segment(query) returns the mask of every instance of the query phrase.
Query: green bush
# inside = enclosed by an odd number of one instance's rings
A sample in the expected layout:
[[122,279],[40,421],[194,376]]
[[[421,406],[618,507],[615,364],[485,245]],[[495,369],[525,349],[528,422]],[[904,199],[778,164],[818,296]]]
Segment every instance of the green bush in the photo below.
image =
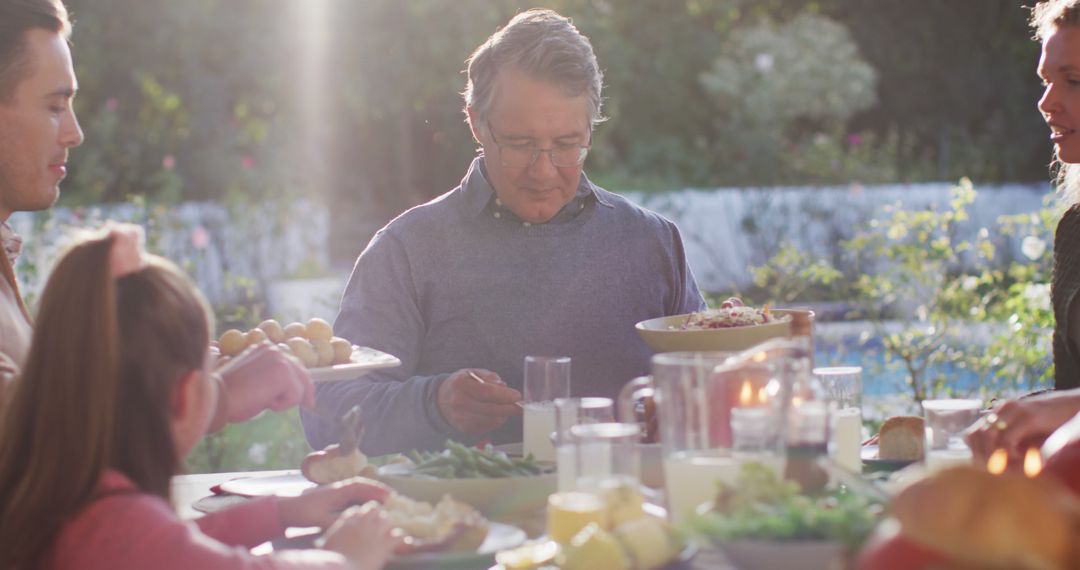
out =
[[[1050,204],[1037,213],[1001,218],[995,229],[980,228],[972,238],[961,238],[976,191],[966,178],[953,188],[947,207],[908,211],[899,203],[886,206],[881,215],[865,223],[844,243],[846,274],[828,260],[816,259],[789,243],[765,265],[754,270],[756,284],[770,297],[787,303],[812,300],[805,293],[830,288],[832,298],[845,299],[853,308],[848,317],[867,320],[884,345],[887,357],[900,362],[906,373],[906,383],[913,401],[958,392],[948,378],[929,372],[947,364],[972,371],[982,379],[976,395],[986,397],[1044,386],[1053,376],[1049,353],[1053,317],[1048,296],[1051,259],[1046,244],[1051,242],[1058,214]],[[986,347],[972,341],[972,330],[987,330],[990,340]],[[1021,257],[1012,256],[1012,241],[1022,238]]]
[[189,472],[198,473],[277,469],[298,469],[304,456],[311,451],[303,434],[297,410],[293,409],[284,413],[266,412],[251,421],[229,425],[219,432],[205,437],[188,456],[186,465]]

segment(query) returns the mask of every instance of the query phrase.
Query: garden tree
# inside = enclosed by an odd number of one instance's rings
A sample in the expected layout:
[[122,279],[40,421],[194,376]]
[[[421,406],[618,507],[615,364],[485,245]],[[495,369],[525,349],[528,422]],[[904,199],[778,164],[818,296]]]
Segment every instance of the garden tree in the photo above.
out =
[[[820,0],[685,0],[674,2],[614,2],[598,0],[555,0],[547,5],[571,17],[593,41],[606,76],[606,112],[612,119],[597,130],[588,172],[596,181],[614,190],[661,190],[690,186],[759,185],[782,182],[806,184],[970,176],[979,181],[1044,179],[1045,131],[1032,107],[1039,88],[1030,71],[1037,51],[1024,25],[1025,13],[1007,0],[900,1]],[[77,20],[75,58],[82,89],[77,105],[89,142],[74,153],[63,199],[68,204],[122,199],[137,193],[154,200],[224,198],[237,204],[284,196],[312,196],[333,203],[336,258],[351,261],[375,228],[405,208],[446,191],[458,181],[475,149],[461,112],[464,60],[477,44],[529,3],[516,0],[367,0],[363,2],[329,2],[322,94],[314,115],[301,97],[307,70],[299,57],[306,39],[298,15],[312,3],[245,0],[69,0]],[[825,52],[798,65],[802,80],[774,86],[791,92],[782,100],[719,70],[754,71],[761,49],[747,51],[744,38],[767,25],[786,31],[809,17],[825,16],[844,25],[858,46],[856,58]],[[855,115],[806,111],[795,117],[781,113],[789,103],[842,95],[849,83],[865,86],[859,60],[868,61],[877,76],[877,103]],[[747,128],[747,116],[756,124],[784,125],[763,139],[760,128]],[[828,70],[832,90],[808,82]],[[848,108],[860,108],[869,100],[848,94]],[[313,132],[322,146],[302,143]],[[847,45],[820,42],[807,48]]]
[[[799,142],[812,138],[820,140],[843,130],[848,119],[855,113],[871,107],[876,102],[875,87],[877,72],[863,61],[845,28],[839,24],[822,16],[803,13],[779,25],[767,19],[733,30],[709,69],[701,73],[700,80],[717,106],[715,153],[728,159],[729,174],[744,180],[758,179],[767,184],[798,184],[807,178],[795,156],[803,150]],[[839,165],[834,169],[841,175]]]
[[288,78],[296,69],[290,54],[295,38],[282,14],[252,0],[197,0],[183,3],[164,0],[72,0],[68,2],[77,20],[74,52],[80,87],[77,109],[87,132],[87,145],[72,155],[72,177],[65,185],[66,193],[79,202],[124,200],[131,194],[166,200],[220,198],[238,194],[257,200],[295,188],[304,163],[289,143],[297,126]]
[[460,179],[477,148],[465,123],[460,93],[464,88],[463,62],[475,46],[518,11],[508,2],[479,2],[475,0],[373,0],[362,2],[337,3],[330,35],[336,41],[329,63],[335,122],[330,128],[332,176],[330,195],[335,206],[334,240],[339,258],[352,260],[370,237],[392,215],[451,189]]
[[[581,2],[568,7],[576,22],[591,39],[605,75],[605,113],[612,120],[598,128],[588,170],[594,179],[614,190],[674,188],[714,184],[725,166],[708,151],[713,137],[712,126],[714,107],[698,77],[720,50],[724,33],[737,21],[739,5],[748,3],[725,0],[705,0],[692,2],[630,2],[609,4]],[[599,9],[587,10],[594,3]]]
[[[797,244],[789,243],[766,264],[754,270],[755,283],[769,300],[785,304],[816,301],[823,290],[846,302],[851,309],[846,319],[868,321],[889,358],[904,367],[906,389],[914,406],[923,399],[947,395],[988,397],[1045,386],[1053,377],[1050,344],[1053,320],[1048,287],[1052,258],[1045,245],[1051,242],[1059,211],[1051,205],[1037,213],[1003,217],[994,228],[971,228],[967,213],[977,194],[970,180],[964,179],[951,191],[946,203],[928,209],[910,209],[899,203],[884,205],[875,217],[853,228],[853,235],[840,243],[845,254],[840,263],[815,257]],[[940,373],[942,364],[970,370],[981,378],[977,386],[956,387],[949,376]],[[1011,254],[1014,238],[1024,241],[1020,258]]]
[[951,0],[947,2],[899,0],[820,0],[810,3],[825,14],[845,24],[870,64],[879,71],[878,104],[855,118],[851,130],[871,129],[883,136],[894,132],[897,170],[903,180],[951,180],[967,175],[978,181],[1027,180],[1044,179],[1050,150],[1045,127],[1034,106],[1042,90],[1033,72],[1040,52],[1027,27],[1028,11],[1016,0]]

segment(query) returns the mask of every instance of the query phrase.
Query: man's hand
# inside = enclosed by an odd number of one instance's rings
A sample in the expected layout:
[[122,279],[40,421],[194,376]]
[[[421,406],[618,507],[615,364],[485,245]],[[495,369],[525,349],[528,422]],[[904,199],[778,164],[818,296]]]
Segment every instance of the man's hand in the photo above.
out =
[[386,486],[379,482],[361,477],[355,477],[331,484],[313,488],[296,497],[285,497],[277,499],[279,516],[284,527],[305,527],[316,526],[327,529],[350,505],[361,505],[370,501],[383,502],[392,491]]
[[219,370],[224,387],[225,408],[222,419],[227,422],[238,422],[250,419],[265,409],[280,411],[288,409],[299,404],[309,408],[314,407],[314,388],[310,375],[298,360],[269,343],[263,343],[251,347]]
[[[439,410],[445,420],[456,429],[468,434],[480,434],[488,432],[502,425],[509,417],[522,414],[518,403],[522,398],[521,393],[509,387],[493,372],[480,369],[463,369],[454,373],[440,384],[437,397]],[[481,378],[483,383],[470,376],[470,372]]]

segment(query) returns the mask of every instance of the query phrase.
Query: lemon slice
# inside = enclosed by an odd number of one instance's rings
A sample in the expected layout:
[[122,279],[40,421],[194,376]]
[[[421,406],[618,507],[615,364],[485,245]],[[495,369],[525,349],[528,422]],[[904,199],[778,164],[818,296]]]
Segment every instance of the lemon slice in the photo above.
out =
[[561,570],[630,570],[633,566],[631,559],[617,539],[595,523],[591,523],[575,535],[566,551],[560,566]]

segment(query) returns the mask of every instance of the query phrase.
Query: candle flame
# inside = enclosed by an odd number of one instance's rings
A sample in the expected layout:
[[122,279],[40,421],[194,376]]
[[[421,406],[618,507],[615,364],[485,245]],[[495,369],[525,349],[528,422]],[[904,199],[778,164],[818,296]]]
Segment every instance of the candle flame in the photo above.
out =
[[1036,476],[1041,472],[1042,466],[1042,459],[1040,451],[1036,448],[1032,447],[1027,450],[1024,460],[1024,473],[1027,477],[1032,478]]
[[768,403],[768,395],[767,391],[765,387],[761,387],[758,391],[757,399],[759,404],[763,405]]
[[986,468],[989,473],[996,475],[1003,473],[1006,469],[1008,462],[1008,454],[1004,448],[999,448],[994,451],[988,459]]
[[753,395],[752,387],[749,381],[744,381],[741,388],[740,393],[739,399],[740,405],[745,406],[751,403]]
[[791,403],[793,407],[798,407],[802,406],[804,401],[802,397],[798,396],[793,396],[791,402]]

